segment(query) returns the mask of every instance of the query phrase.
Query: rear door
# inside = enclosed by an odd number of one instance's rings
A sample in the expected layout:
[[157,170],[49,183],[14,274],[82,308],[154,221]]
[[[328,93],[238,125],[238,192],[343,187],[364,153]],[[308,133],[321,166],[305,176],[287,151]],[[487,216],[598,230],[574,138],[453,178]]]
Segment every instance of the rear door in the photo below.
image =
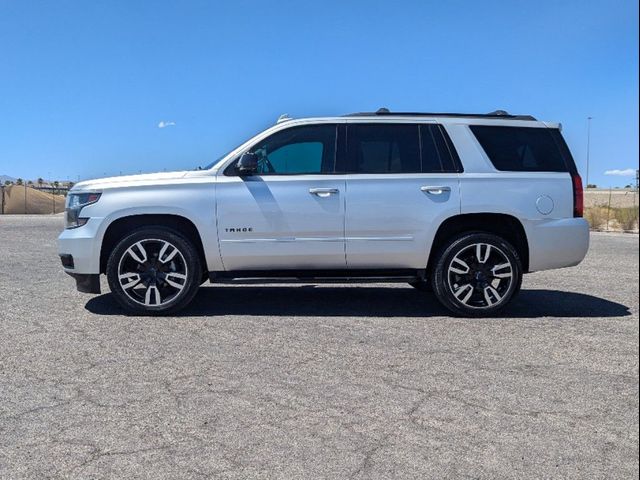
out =
[[425,268],[432,241],[439,225],[445,218],[459,213],[460,205],[458,172],[460,167],[453,148],[441,127],[434,123],[415,124],[401,123],[349,123],[346,128],[346,152],[345,161],[347,197],[345,219],[346,256],[348,268]]
[[274,133],[249,149],[259,156],[259,169],[255,175],[239,176],[233,164],[219,175],[216,187],[217,215],[220,253],[225,270],[284,270],[307,269],[342,269],[346,267],[344,247],[344,207],[345,183],[344,176],[333,175],[335,163],[336,124],[292,126]]

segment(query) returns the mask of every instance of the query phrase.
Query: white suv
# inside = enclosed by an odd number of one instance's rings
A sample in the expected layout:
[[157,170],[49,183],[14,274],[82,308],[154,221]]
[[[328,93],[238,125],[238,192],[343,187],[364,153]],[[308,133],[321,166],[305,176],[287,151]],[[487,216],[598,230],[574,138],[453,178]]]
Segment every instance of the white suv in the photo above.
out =
[[506,305],[520,289],[523,273],[572,266],[584,259],[589,243],[588,223],[582,218],[582,183],[558,125],[500,111],[485,115],[455,114],[392,113],[382,108],[378,112],[295,120],[285,117],[204,169],[101,179],[78,183],[67,196],[66,228],[59,238],[59,251],[65,271],[76,278],[78,291],[100,294],[99,274],[105,273],[114,299],[132,313],[167,314],[187,306],[203,281],[219,282],[263,279],[281,281],[407,282],[420,290],[432,290],[443,305],[456,314],[471,316],[491,315]]

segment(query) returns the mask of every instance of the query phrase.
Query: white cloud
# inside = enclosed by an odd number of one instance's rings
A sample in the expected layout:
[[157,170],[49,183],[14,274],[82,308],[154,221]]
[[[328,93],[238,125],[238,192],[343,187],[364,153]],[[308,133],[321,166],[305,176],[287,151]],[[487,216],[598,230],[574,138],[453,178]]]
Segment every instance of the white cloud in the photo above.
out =
[[165,128],[171,126],[175,126],[176,124],[175,122],[171,121],[160,121],[157,126],[159,128]]
[[605,171],[605,175],[631,177],[635,176],[637,170],[630,168],[626,169],[622,169],[624,170],[617,169],[609,170]]

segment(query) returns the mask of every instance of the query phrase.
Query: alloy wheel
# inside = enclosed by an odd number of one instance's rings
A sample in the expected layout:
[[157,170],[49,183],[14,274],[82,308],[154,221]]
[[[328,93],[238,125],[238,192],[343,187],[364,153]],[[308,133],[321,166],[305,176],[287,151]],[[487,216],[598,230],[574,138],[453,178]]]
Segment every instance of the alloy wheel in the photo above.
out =
[[482,309],[494,307],[501,303],[509,291],[514,280],[514,267],[506,254],[499,248],[488,243],[474,243],[463,248],[453,257],[448,266],[447,273],[448,285],[456,300],[464,306],[469,308]]
[[123,292],[133,301],[146,307],[158,307],[168,304],[178,296],[187,285],[188,271],[184,255],[176,246],[166,240],[156,239],[145,239],[136,242],[127,248],[121,257],[118,266],[118,280]]

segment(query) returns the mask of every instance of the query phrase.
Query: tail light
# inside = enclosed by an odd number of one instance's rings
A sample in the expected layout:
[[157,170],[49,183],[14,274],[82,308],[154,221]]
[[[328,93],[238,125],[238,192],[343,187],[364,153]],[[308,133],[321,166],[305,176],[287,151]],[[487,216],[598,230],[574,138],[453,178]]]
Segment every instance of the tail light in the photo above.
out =
[[573,202],[574,206],[574,217],[583,217],[584,211],[584,204],[582,179],[578,173],[572,173],[573,192],[574,200]]

